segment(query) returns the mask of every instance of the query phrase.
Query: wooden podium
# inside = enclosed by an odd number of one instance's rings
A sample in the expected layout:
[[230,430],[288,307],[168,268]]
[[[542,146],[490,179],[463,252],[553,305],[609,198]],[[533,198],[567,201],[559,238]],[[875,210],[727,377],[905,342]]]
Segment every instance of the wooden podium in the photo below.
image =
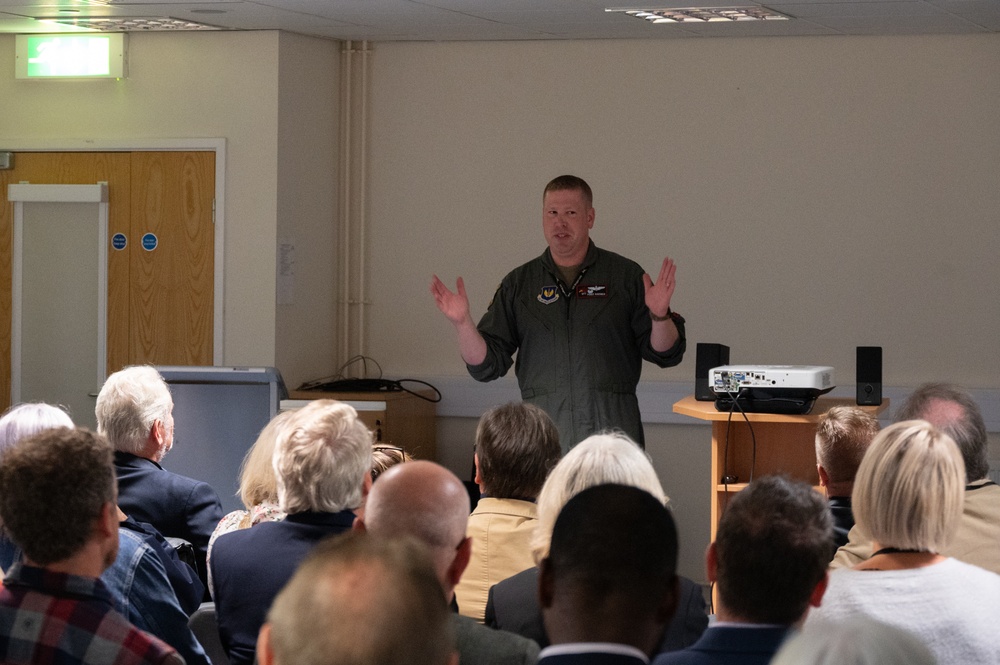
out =
[[[819,397],[808,415],[789,415],[747,412],[746,417],[738,410],[733,413],[716,411],[715,402],[699,401],[691,395],[673,404],[673,412],[712,422],[711,495],[711,540],[715,539],[718,521],[730,496],[746,487],[751,477],[780,473],[818,486],[814,441],[816,424],[820,416],[833,406],[853,406],[877,415],[888,409],[889,401],[884,399],[880,406],[857,407],[854,399]],[[736,476],[735,482],[726,484],[721,481],[727,475]],[[747,421],[752,425],[753,436]]]

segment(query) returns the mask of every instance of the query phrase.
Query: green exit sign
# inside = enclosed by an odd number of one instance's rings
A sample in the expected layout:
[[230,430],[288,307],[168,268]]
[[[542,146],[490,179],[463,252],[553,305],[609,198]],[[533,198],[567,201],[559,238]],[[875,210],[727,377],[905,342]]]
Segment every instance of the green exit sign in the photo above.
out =
[[54,35],[17,35],[15,43],[16,53],[16,78],[23,79],[80,78],[121,78],[126,76],[125,53],[125,35],[121,33],[81,34],[74,33]]

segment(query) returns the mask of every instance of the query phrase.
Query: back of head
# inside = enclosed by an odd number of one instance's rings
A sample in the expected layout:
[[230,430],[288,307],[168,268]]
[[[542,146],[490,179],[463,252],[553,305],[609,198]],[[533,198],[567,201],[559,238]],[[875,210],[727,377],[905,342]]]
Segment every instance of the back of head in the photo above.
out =
[[376,442],[373,446],[373,456],[370,474],[373,482],[386,471],[395,465],[412,461],[413,459],[402,447],[387,445]]
[[731,616],[745,622],[790,625],[804,617],[815,588],[825,575],[833,542],[832,522],[826,500],[807,484],[778,476],[767,476],[755,480],[732,497],[720,520],[714,545],[717,559],[717,585],[720,602]]
[[985,424],[980,408],[969,393],[956,385],[944,383],[928,383],[919,387],[907,397],[893,417],[897,422],[911,420],[926,420],[949,436],[958,446],[965,464],[967,481],[972,482],[986,477],[989,471],[988,452],[988,439]]
[[249,510],[263,502],[278,502],[277,483],[273,463],[275,444],[278,435],[294,415],[295,411],[285,411],[276,415],[262,430],[244,458],[240,471],[240,497],[245,507]]
[[425,550],[413,541],[375,538],[362,533],[349,533],[323,542],[315,547],[274,602],[268,614],[271,647],[277,662],[286,665],[445,665],[454,649],[451,617]]
[[411,537],[428,547],[435,561],[435,569],[441,577],[454,558],[456,548],[465,538],[470,506],[468,493],[460,480],[449,470],[433,462],[419,460],[391,467],[373,485],[366,502],[364,523],[369,533],[380,538]]
[[535,500],[549,471],[559,460],[561,453],[558,431],[550,417],[540,408],[531,404],[518,402],[508,404],[488,410],[480,419],[476,435],[476,452],[480,477],[485,494],[494,498],[513,498],[527,500]]
[[29,561],[43,566],[65,560],[80,551],[90,538],[104,505],[116,500],[116,482],[111,448],[104,438],[87,430],[62,428],[47,430],[22,440],[6,452],[0,465],[0,517],[11,538],[23,551]]
[[363,481],[370,471],[372,452],[372,434],[358,418],[354,408],[344,403],[333,400],[316,400],[297,411],[277,437],[273,462],[277,478],[279,503],[282,510],[290,514],[309,511],[318,512],[335,512],[356,508],[361,504]]
[[75,427],[67,412],[58,407],[43,403],[25,403],[10,407],[0,420],[0,454],[20,440],[48,429],[59,427]]
[[588,206],[592,207],[593,201],[592,189],[586,181],[574,175],[561,175],[550,181],[543,190],[543,196],[553,191],[579,191],[583,194]]
[[547,561],[560,584],[571,587],[592,606],[601,604],[602,600],[613,594],[626,594],[641,604],[648,604],[649,598],[659,598],[676,575],[678,548],[677,531],[671,515],[661,502],[644,490],[625,485],[605,484],[585,489],[570,499],[560,513],[554,525]]
[[168,387],[156,369],[150,366],[132,366],[121,370],[109,376],[98,395],[95,410],[98,432],[107,438],[115,450],[138,455],[142,453],[153,425],[157,421],[166,422],[171,414],[173,403]]
[[819,418],[815,441],[817,462],[824,468],[831,483],[845,483],[853,481],[865,452],[868,446],[879,430],[879,423],[876,417],[865,411],[852,407],[837,406],[831,408]]
[[802,632],[790,638],[781,648],[770,665],[935,665],[935,658],[923,643],[913,635],[899,628],[876,621],[868,617],[853,617],[840,622],[817,621],[808,623]]
[[548,476],[538,497],[537,504],[538,522],[532,540],[532,547],[536,562],[548,554],[549,542],[556,519],[563,507],[573,496],[587,488],[604,484],[616,484],[636,487],[647,492],[663,504],[667,504],[667,498],[648,456],[638,445],[621,432],[597,434],[587,438],[572,449],[561,459]]
[[874,440],[860,467],[855,483],[852,506],[858,528],[883,546],[939,552],[952,540],[959,524],[963,508],[965,471],[962,458],[954,441],[925,420],[897,422],[882,431]]

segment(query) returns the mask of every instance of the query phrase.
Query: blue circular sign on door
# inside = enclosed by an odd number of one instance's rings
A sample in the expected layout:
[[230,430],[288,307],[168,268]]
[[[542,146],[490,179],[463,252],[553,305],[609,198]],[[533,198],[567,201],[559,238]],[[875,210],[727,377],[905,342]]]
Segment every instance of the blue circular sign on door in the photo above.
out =
[[144,250],[148,251],[152,251],[156,249],[158,242],[157,236],[152,233],[147,233],[142,236],[141,240],[141,244]]
[[126,248],[127,244],[127,238],[125,234],[121,233],[115,233],[112,238],[112,247],[116,250],[122,250]]

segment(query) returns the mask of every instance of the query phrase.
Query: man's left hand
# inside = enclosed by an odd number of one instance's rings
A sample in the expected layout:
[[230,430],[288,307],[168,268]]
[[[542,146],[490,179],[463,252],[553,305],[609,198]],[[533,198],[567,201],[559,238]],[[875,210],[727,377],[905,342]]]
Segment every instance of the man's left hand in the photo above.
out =
[[643,279],[645,287],[645,302],[651,314],[659,318],[665,317],[670,307],[670,303],[676,286],[675,277],[676,266],[672,259],[668,257],[663,261],[659,275],[655,284],[648,274],[644,274]]

